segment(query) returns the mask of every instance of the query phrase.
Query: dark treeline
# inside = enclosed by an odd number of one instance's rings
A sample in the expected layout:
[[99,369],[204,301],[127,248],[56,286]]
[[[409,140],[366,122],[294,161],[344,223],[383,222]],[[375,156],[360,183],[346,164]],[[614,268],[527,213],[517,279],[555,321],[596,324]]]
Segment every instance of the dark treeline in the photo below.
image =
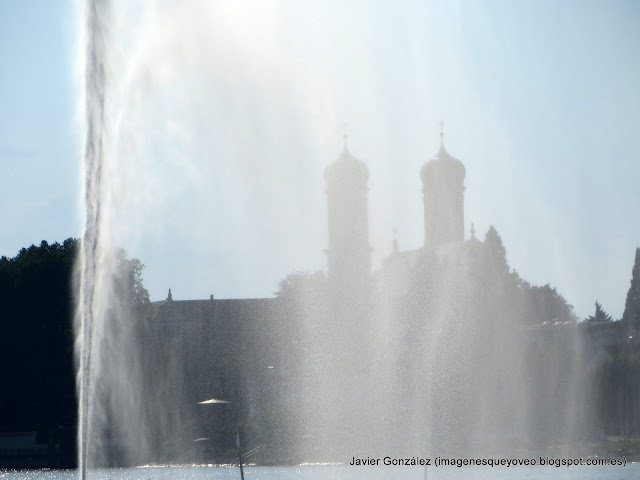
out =
[[[0,378],[0,432],[35,432],[38,443],[60,445],[62,456],[55,461],[58,466],[72,467],[76,462],[76,438],[77,416],[76,373],[74,359],[74,265],[80,241],[70,237],[62,243],[42,241],[39,245],[21,249],[14,258],[0,257]],[[127,301],[135,301],[148,295],[141,282],[142,264],[136,259],[128,259],[125,252],[120,250],[117,257],[127,266],[131,282],[122,282],[117,294]]]
[[71,447],[64,463],[74,462],[75,429],[77,414],[74,359],[73,306],[72,276],[78,240],[68,239],[61,244],[42,241],[40,245],[23,248],[14,258],[0,257],[0,310],[2,317],[0,324],[0,366],[2,370],[0,388],[0,431],[37,431],[40,442],[47,443],[52,435]]

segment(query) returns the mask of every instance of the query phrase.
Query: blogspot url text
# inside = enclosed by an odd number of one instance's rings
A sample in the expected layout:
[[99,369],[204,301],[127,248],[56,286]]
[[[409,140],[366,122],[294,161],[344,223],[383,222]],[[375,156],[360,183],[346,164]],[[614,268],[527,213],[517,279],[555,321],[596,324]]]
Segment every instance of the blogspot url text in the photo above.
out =
[[626,457],[610,458],[553,458],[549,457],[527,458],[461,458],[439,457],[432,458],[415,456],[406,458],[385,456],[386,457],[367,457],[361,458],[353,457],[348,465],[355,466],[424,466],[447,467],[482,466],[495,467],[536,466],[566,467],[577,466],[626,466]]

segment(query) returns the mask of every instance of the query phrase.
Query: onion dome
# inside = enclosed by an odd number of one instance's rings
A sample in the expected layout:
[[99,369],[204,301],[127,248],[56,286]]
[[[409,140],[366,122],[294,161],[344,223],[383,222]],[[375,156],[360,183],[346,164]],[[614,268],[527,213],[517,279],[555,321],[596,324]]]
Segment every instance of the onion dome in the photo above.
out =
[[345,142],[342,154],[335,162],[326,167],[324,174],[327,184],[341,183],[346,182],[352,183],[353,182],[367,184],[369,176],[369,169],[364,163],[356,159],[348,150],[345,135]]
[[444,133],[440,131],[441,141],[440,149],[437,155],[431,160],[424,165],[421,171],[421,179],[426,183],[427,179],[437,177],[444,176],[448,178],[453,178],[461,182],[464,180],[466,172],[465,168],[462,162],[448,153],[444,146],[443,139]]

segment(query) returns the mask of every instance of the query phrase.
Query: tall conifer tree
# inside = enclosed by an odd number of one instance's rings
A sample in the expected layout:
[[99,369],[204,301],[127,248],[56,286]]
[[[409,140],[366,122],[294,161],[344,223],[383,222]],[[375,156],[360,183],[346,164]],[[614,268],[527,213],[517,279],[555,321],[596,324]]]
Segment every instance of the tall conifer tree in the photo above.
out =
[[640,324],[640,248],[636,248],[634,267],[633,265],[631,284],[627,294],[624,313],[623,314],[623,321],[624,321],[638,325]]
[[595,303],[595,315],[587,317],[586,321],[590,323],[599,322],[608,322],[612,321],[612,317],[604,311],[600,303],[597,300]]
[[506,250],[502,242],[502,240],[495,227],[491,226],[490,227],[485,236],[484,243],[493,267],[496,271],[505,276],[509,273],[509,266],[506,257]]

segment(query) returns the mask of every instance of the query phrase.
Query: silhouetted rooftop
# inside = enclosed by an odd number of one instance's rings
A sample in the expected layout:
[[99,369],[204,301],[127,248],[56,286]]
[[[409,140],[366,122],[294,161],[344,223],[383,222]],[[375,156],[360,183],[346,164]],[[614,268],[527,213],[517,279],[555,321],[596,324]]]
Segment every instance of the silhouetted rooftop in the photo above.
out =
[[466,172],[465,168],[462,162],[448,153],[444,147],[443,138],[443,133],[441,133],[441,143],[439,152],[435,157],[424,165],[421,171],[421,177],[424,182],[428,176],[441,174],[439,173],[442,172],[452,173],[462,181],[465,178]]
[[325,179],[328,183],[334,180],[341,180],[345,179],[354,180],[360,180],[366,183],[369,177],[369,170],[367,166],[352,155],[348,149],[345,141],[343,152],[337,160],[328,166],[326,168],[324,173]]

